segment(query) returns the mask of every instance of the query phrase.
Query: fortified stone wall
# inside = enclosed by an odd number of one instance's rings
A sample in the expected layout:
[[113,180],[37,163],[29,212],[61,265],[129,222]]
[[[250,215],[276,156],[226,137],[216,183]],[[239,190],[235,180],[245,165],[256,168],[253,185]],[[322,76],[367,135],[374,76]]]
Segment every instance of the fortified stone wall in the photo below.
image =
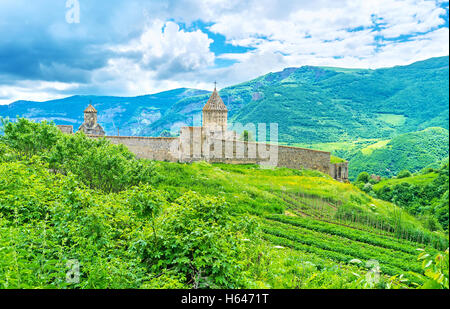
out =
[[175,137],[136,137],[114,136],[106,136],[104,137],[114,144],[124,144],[129,150],[135,154],[137,158],[147,159],[161,161],[166,161],[175,162],[179,161],[179,138]]
[[296,169],[315,169],[326,173],[330,173],[330,153],[326,152],[302,148],[241,141],[235,140],[228,140],[209,138],[204,136],[200,140],[201,131],[196,133],[194,128],[191,135],[187,134],[182,136],[180,139],[181,160],[185,162],[204,160],[211,162],[219,162],[233,164],[243,164],[248,163],[261,164],[269,166],[285,167]]
[[328,152],[302,148],[286,146],[278,146],[278,166],[280,166],[295,169],[299,169],[301,168],[318,170],[324,173],[329,173],[330,157],[330,153]]
[[[112,144],[123,144],[139,158],[161,161],[180,162],[191,162],[198,161],[217,162],[231,164],[258,164],[296,169],[313,169],[329,174],[335,179],[343,181],[348,181],[348,162],[330,164],[330,153],[326,152],[302,148],[232,140],[216,139],[202,133],[202,127],[195,127],[183,131],[179,138],[175,137],[139,137],[105,136]],[[103,136],[91,136],[97,138]]]
[[[97,111],[90,103],[84,112],[84,122],[78,130],[83,132],[93,138],[105,138],[114,144],[121,144],[125,146],[139,158],[161,161],[180,162],[190,162],[204,160],[210,162],[219,162],[233,164],[242,164],[251,163],[275,167],[283,167],[295,169],[310,169],[317,170],[330,175],[337,180],[348,181],[348,162],[334,164],[330,164],[330,152],[294,147],[242,141],[237,140],[237,132],[227,130],[227,117],[228,111],[226,107],[215,88],[211,96],[203,108],[203,121],[201,127],[181,127],[179,137],[138,137],[116,136],[104,136],[105,132],[97,121]],[[57,127],[64,133],[73,133],[73,127],[61,125]]]

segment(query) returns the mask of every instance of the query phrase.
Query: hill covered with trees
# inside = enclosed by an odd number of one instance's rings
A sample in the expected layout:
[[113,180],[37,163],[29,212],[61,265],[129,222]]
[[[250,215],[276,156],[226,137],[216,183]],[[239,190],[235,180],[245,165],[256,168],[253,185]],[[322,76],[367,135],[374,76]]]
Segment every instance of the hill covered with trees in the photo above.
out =
[[434,168],[439,168],[445,159],[448,159],[449,153],[449,130],[441,128],[428,128],[421,131],[401,134],[389,140],[379,141],[352,151],[337,151],[339,155],[349,160],[351,167],[349,174],[350,179],[355,180],[357,175],[364,171],[384,177],[391,177],[396,175],[403,170],[408,170],[413,173],[417,172],[427,167]]

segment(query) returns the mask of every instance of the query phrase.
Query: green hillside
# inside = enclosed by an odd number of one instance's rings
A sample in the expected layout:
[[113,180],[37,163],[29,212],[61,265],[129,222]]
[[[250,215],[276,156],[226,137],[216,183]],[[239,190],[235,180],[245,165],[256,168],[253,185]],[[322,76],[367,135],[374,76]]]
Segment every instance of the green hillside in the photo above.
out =
[[358,174],[364,171],[374,174],[387,177],[395,176],[399,172],[406,169],[414,173],[426,167],[432,167],[437,168],[441,166],[443,160],[449,156],[449,131],[442,128],[429,128],[421,131],[402,134],[382,143],[378,142],[363,148],[355,153],[349,152],[337,152],[343,157],[349,160],[350,163],[349,178],[354,180]]
[[[185,164],[138,160],[122,146],[111,145],[107,141],[88,139],[83,134],[63,135],[54,126],[21,120],[16,124],[6,124],[0,147],[0,288],[7,288],[228,288],[385,288],[448,287],[448,253],[441,252],[448,247],[448,236],[441,232],[432,232],[413,216],[391,203],[373,198],[349,183],[340,183],[317,171],[281,169],[262,169],[256,165],[235,165],[199,163]],[[74,259],[80,263],[79,282],[66,282],[67,261]],[[442,267],[432,260],[438,253],[444,257]],[[417,248],[424,249],[429,256],[422,253],[419,261]],[[373,281],[368,273],[380,278]]]
[[[449,97],[448,78],[448,57],[435,58],[405,66],[373,70],[344,70],[332,68],[306,67],[287,69],[282,72],[268,74],[253,81],[238,86],[259,94],[234,113],[232,119],[243,123],[274,122],[279,123],[280,141],[288,143],[311,143],[349,141],[373,138],[389,138],[398,134],[434,126],[448,128]],[[227,97],[226,89],[222,92]],[[244,96],[242,102],[247,102]]]
[[401,171],[396,177],[388,179],[384,179],[378,182],[373,182],[373,186],[361,187],[367,192],[378,198],[395,203],[413,215],[420,216],[430,229],[438,229],[442,228],[448,230],[449,226],[449,167],[448,162],[438,169],[427,168],[420,172],[413,175],[408,171]]

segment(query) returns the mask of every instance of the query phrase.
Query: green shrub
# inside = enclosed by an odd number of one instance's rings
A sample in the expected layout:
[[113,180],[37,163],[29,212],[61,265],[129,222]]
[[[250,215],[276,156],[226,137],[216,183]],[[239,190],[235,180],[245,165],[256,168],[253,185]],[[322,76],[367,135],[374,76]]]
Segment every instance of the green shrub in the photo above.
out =
[[406,170],[404,170],[400,171],[397,175],[397,178],[400,178],[398,179],[402,178],[411,177],[412,175],[410,171]]
[[368,193],[372,191],[372,187],[373,187],[371,183],[367,183],[363,186],[362,190],[367,193]]
[[369,173],[365,172],[361,172],[357,177],[357,182],[366,183],[368,182],[370,177]]
[[158,236],[156,243],[147,246],[148,258],[151,263],[153,272],[159,272],[165,269],[171,269],[186,278],[186,283],[190,283],[192,287],[216,287],[237,288],[241,286],[243,273],[238,258],[240,250],[240,244],[237,232],[233,230],[233,225],[229,213],[228,205],[223,198],[203,196],[193,192],[188,192],[179,198],[168,208],[157,224]]
[[2,120],[4,133],[2,140],[9,146],[17,151],[20,156],[29,158],[30,156],[41,154],[51,149],[58,139],[62,134],[54,124],[44,121],[41,123],[35,123],[21,117],[17,122],[13,123],[6,120]]

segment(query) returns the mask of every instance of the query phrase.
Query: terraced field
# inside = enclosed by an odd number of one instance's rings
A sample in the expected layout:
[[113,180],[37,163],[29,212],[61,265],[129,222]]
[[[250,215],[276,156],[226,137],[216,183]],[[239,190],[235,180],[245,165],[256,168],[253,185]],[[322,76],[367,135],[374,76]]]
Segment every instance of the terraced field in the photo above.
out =
[[405,240],[416,243],[419,246],[429,245],[435,248],[442,250],[446,248],[447,244],[446,240],[439,236],[395,225],[392,220],[378,216],[365,213],[360,213],[346,209],[339,200],[335,201],[325,198],[309,195],[301,192],[291,193],[286,192],[278,193],[273,193],[286,202],[286,210],[285,215],[290,216],[297,216],[304,217],[349,228],[370,232],[371,234],[384,235],[397,241]]
[[411,238],[385,229],[381,223],[375,224],[371,222],[359,222],[354,218],[339,217],[339,205],[325,199],[301,194],[280,193],[277,195],[287,203],[285,214],[271,214],[260,217],[261,229],[266,240],[277,246],[287,247],[300,252],[307,252],[322,259],[347,264],[353,264],[363,269],[374,263],[379,266],[381,273],[390,276],[403,275],[411,285],[424,283],[417,275],[422,273],[422,261],[417,259],[418,248],[424,248],[432,255],[439,251],[435,248],[442,246],[437,239],[433,242],[421,242],[412,241]]

